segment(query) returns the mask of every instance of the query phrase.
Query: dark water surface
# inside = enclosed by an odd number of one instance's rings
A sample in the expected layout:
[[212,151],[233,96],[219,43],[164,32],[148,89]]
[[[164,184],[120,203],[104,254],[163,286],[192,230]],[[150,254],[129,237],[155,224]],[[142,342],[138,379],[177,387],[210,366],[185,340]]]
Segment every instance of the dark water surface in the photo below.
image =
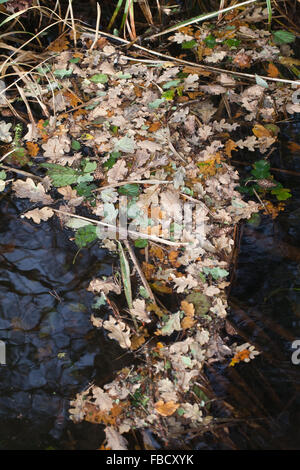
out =
[[93,428],[93,432],[78,434],[79,428],[71,423],[68,417],[69,401],[93,380],[109,381],[113,370],[120,365],[114,361],[123,351],[97,331],[90,322],[93,295],[85,290],[92,277],[111,274],[114,260],[106,251],[95,246],[81,251],[73,264],[76,248],[57,222],[45,222],[37,226],[19,216],[31,206],[21,201],[3,198],[0,204],[0,338],[6,345],[6,366],[0,365],[0,449],[36,449],[49,447],[62,448],[70,447],[76,433],[76,447],[97,448],[103,438],[99,426],[87,425],[82,428]]

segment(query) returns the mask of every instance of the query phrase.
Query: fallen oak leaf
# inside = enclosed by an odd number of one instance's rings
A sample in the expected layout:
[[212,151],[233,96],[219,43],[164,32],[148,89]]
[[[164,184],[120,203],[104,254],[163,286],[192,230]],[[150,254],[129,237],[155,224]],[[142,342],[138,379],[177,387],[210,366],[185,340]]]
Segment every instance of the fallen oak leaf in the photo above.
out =
[[50,195],[47,195],[44,188],[41,183],[35,184],[31,178],[27,178],[26,181],[21,180],[17,180],[12,184],[12,188],[15,192],[17,197],[22,198],[28,198],[32,202],[40,202],[44,204],[51,204],[53,201]]
[[116,340],[119,344],[121,348],[125,349],[130,348],[131,344],[130,335],[130,329],[124,322],[120,321],[119,321],[112,316],[110,315],[108,320],[103,323],[104,328],[111,332],[108,335],[110,339],[112,339]]
[[37,208],[33,210],[27,212],[20,217],[22,218],[26,217],[28,219],[32,218],[33,222],[34,222],[38,224],[42,221],[46,221],[54,215],[54,213],[52,209],[48,207],[44,207],[41,209]]
[[161,415],[161,416],[165,416],[165,417],[173,415],[176,410],[178,409],[179,405],[173,401],[165,402],[161,400],[154,404],[157,413]]

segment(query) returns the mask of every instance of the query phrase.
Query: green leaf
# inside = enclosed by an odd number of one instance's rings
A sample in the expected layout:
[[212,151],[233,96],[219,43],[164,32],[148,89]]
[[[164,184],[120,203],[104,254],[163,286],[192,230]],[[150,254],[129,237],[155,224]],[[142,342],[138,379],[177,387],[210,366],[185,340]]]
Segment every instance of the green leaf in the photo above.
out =
[[96,232],[97,228],[94,224],[90,224],[80,228],[76,231],[75,240],[76,243],[79,248],[82,248],[97,239],[97,234]]
[[225,277],[230,273],[224,269],[217,267],[212,268],[204,267],[203,268],[203,272],[207,275],[211,274],[210,275],[214,278],[212,279],[217,280],[223,277]]
[[81,182],[75,187],[76,193],[77,191],[78,196],[83,196],[86,198],[90,198],[92,195],[93,197],[93,190],[97,188],[97,186],[93,184],[89,185],[88,182]]
[[59,69],[54,71],[54,75],[59,78],[64,79],[62,78],[68,77],[72,75],[73,71],[72,69]]
[[266,179],[270,177],[270,171],[269,173],[270,166],[269,162],[268,162],[265,160],[259,160],[254,163],[254,168],[251,172],[252,175],[257,179]]
[[77,182],[79,175],[78,171],[73,169],[69,167],[65,167],[60,165],[47,163],[44,163],[40,166],[48,169],[48,173],[55,187],[60,187],[73,184]]
[[146,289],[142,286],[139,287],[139,292],[141,296],[147,299],[149,298],[149,294]]
[[89,80],[93,82],[94,83],[100,83],[102,84],[107,83],[108,79],[108,75],[99,73],[92,76]]
[[92,163],[89,159],[85,159],[83,163],[83,172],[86,173],[90,173],[96,170],[97,166],[97,162],[93,161]]
[[190,49],[196,46],[197,45],[197,41],[195,40],[189,40],[191,41],[187,41],[183,43],[182,44],[182,49]]
[[173,100],[175,95],[175,91],[177,90],[173,89],[170,89],[172,90],[168,90],[164,92],[163,92],[161,96],[165,99],[169,101],[169,100]]
[[283,30],[279,30],[272,33],[273,34],[274,42],[277,44],[286,44],[294,42],[296,37],[295,36],[294,34],[288,31]]
[[71,145],[72,149],[76,151],[80,150],[81,145],[79,144],[81,143],[76,140],[72,139],[72,141]]
[[145,248],[148,244],[148,240],[146,239],[138,238],[134,243],[135,247],[140,248]]
[[75,63],[78,63],[80,60],[80,58],[78,57],[74,58],[71,58],[69,61],[69,62],[77,64]]
[[3,169],[1,172],[0,170],[0,178],[1,180],[5,180],[6,178],[6,173]]
[[208,48],[214,48],[216,44],[216,38],[210,33],[204,40],[204,42]]
[[290,192],[291,190],[287,188],[284,188],[280,187],[272,190],[271,193],[272,194],[276,196],[277,200],[282,201],[286,200],[291,197],[292,197],[292,194]]
[[108,169],[108,170],[112,168],[116,162],[117,158],[119,158],[121,154],[121,153],[116,151],[111,153],[109,159],[104,162],[103,164],[104,168]]
[[262,86],[260,87],[268,88],[269,86],[267,82],[262,78],[256,74],[255,73],[255,77],[257,85]]
[[162,99],[157,99],[150,103],[148,105],[149,108],[154,109],[158,108],[164,101],[165,103],[165,98],[160,98]]
[[240,45],[241,41],[237,39],[233,38],[230,38],[224,41],[227,46],[231,48],[236,47],[238,47]]
[[119,187],[118,191],[120,195],[121,194],[129,196],[138,196],[140,191],[139,185],[135,183],[133,184],[127,184],[120,187]]
[[174,79],[176,80],[172,80],[166,83],[161,87],[166,90],[172,87],[175,87],[181,83],[181,80],[179,79]]

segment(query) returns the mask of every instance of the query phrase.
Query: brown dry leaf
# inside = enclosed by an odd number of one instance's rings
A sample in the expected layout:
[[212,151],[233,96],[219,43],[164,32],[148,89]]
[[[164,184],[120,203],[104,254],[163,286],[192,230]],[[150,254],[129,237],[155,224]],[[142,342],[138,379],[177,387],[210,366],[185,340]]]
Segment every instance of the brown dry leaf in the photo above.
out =
[[164,259],[164,252],[162,248],[156,245],[152,245],[150,249],[150,256],[158,258],[161,261],[165,260]]
[[144,273],[147,280],[149,280],[154,277],[153,276],[156,269],[154,265],[144,262],[143,261],[142,268],[142,269]]
[[161,123],[158,121],[156,122],[154,122],[149,126],[148,131],[151,132],[155,132],[161,127]]
[[72,188],[69,184],[68,186],[64,186],[56,189],[66,200],[69,200],[74,199],[78,197],[77,191],[73,189]]
[[70,91],[65,91],[63,94],[67,99],[69,102],[71,107],[75,107],[79,104],[82,103],[82,100],[74,93]]
[[145,300],[141,299],[136,299],[133,303],[133,308],[130,309],[130,311],[131,315],[135,317],[142,322],[148,323],[152,321],[151,320],[146,310],[146,307]]
[[161,400],[156,403],[155,404],[155,408],[158,414],[159,414],[162,416],[170,416],[178,409],[179,405],[173,401],[165,402]]
[[31,157],[36,157],[39,151],[39,147],[38,144],[31,142],[27,142],[26,145],[28,152]]
[[276,78],[279,76],[279,71],[277,67],[272,63],[269,63],[268,65],[267,72],[269,77]]
[[125,160],[120,159],[116,162],[113,167],[109,170],[107,174],[109,183],[114,183],[119,181],[122,180],[127,173],[128,171]]
[[54,213],[52,209],[48,207],[44,207],[41,209],[37,208],[33,210],[27,212],[22,216],[28,219],[32,218],[33,222],[34,222],[38,224],[42,221],[46,221],[54,215]]
[[85,410],[86,414],[84,420],[91,423],[95,424],[99,424],[101,423],[107,425],[112,424],[110,425],[115,425],[116,418],[109,415],[107,412],[99,410],[99,408],[94,404],[90,403],[86,403],[85,406]]
[[237,54],[233,62],[236,65],[241,68],[249,68],[251,64],[251,58],[249,55],[242,52],[241,52]]
[[15,192],[17,197],[22,198],[28,198],[32,202],[40,202],[44,204],[51,204],[53,201],[50,195],[47,195],[44,188],[41,183],[35,184],[31,178],[27,178],[26,181],[21,180],[17,180],[12,184],[12,188]]
[[172,265],[173,266],[177,268],[181,265],[177,260],[179,253],[177,251],[173,250],[174,251],[169,252],[168,256],[169,260]]
[[114,282],[113,278],[110,277],[105,280],[100,279],[96,278],[91,281],[87,289],[87,290],[91,292],[98,293],[102,292],[105,294],[107,294],[112,291],[119,295],[121,293],[121,289],[119,285]]
[[253,133],[257,138],[266,137],[272,137],[272,135],[270,131],[260,124],[255,124],[253,128],[252,129]]
[[144,336],[134,335],[135,336],[131,337],[131,350],[135,350],[142,346],[145,342],[145,338]]
[[69,41],[66,36],[66,35],[60,37],[54,41],[48,46],[48,50],[49,50],[53,52],[59,52],[70,49],[69,48]]
[[230,158],[232,157],[231,153],[233,152],[231,151],[236,151],[237,149],[236,143],[231,139],[230,139],[226,141],[225,147],[225,151],[226,155]]

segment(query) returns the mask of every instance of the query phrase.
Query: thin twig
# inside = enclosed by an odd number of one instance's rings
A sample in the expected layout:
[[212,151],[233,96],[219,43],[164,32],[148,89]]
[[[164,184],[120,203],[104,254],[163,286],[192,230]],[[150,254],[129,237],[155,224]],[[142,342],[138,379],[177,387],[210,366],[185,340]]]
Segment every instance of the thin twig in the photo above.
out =
[[139,264],[133,249],[131,245],[128,240],[124,240],[124,244],[126,247],[129,253],[133,263],[137,271],[146,290],[149,296],[153,301],[156,305],[156,301],[152,291]]

